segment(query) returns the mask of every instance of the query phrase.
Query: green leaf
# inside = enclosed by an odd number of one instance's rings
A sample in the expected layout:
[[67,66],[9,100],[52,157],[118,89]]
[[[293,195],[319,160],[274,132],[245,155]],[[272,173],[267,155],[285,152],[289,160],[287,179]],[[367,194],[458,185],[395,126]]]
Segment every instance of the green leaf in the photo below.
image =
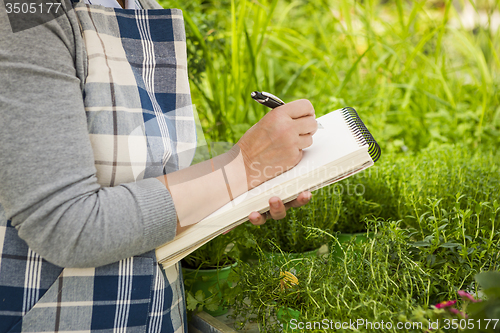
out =
[[219,285],[217,284],[213,284],[215,285],[211,285],[208,289],[208,292],[212,294],[213,296],[213,294],[217,294],[219,291]]
[[424,241],[420,241],[416,242],[410,244],[416,247],[428,247],[432,245],[428,242]]
[[448,227],[448,223],[446,223],[444,224],[439,227],[438,228],[439,231],[441,231],[445,228],[446,228],[447,225]]
[[196,308],[198,304],[198,302],[194,296],[193,296],[191,292],[189,292],[187,293],[186,304],[187,310],[192,311],[194,311]]
[[461,246],[461,244],[457,243],[448,242],[440,245],[439,246],[439,247],[444,248],[455,248],[459,246]]
[[216,311],[219,307],[219,305],[217,303],[213,302],[212,304],[212,302],[208,304],[205,304],[205,308],[210,311]]
[[227,280],[227,282],[230,286],[231,285],[237,284],[240,280],[240,275],[233,270],[229,273]]
[[203,291],[202,290],[198,290],[195,295],[196,300],[200,303],[204,303],[203,302],[205,299],[205,295]]

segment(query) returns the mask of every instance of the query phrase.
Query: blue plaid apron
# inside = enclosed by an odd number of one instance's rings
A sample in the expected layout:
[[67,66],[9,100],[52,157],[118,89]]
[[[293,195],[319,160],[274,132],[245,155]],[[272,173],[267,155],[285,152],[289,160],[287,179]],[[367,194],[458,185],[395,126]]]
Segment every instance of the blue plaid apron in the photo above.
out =
[[[196,145],[196,134],[188,82],[184,25],[181,11],[175,9],[125,10],[75,3],[74,8],[79,20],[88,58],[88,75],[85,83],[84,96],[90,140],[93,147],[98,180],[103,187],[161,175],[190,165]],[[154,251],[105,266],[87,269],[61,268],[46,261],[30,249],[17,235],[16,229],[7,221],[7,225],[0,225],[5,232],[0,275],[0,332],[22,332],[97,331],[101,333],[132,332],[187,332],[184,294],[180,268],[178,264],[164,269],[158,265]],[[0,221],[6,221],[4,216],[0,216]]]

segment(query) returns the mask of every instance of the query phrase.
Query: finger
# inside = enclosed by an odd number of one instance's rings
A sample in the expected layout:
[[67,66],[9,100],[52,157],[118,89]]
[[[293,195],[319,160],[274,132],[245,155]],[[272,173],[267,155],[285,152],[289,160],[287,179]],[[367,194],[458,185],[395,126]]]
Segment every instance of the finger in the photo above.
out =
[[286,208],[282,201],[279,197],[271,197],[269,201],[270,208],[269,212],[272,218],[276,220],[283,219],[286,215]]
[[288,209],[294,207],[292,208],[296,208],[302,206],[306,204],[311,200],[312,196],[311,192],[307,191],[303,191],[305,192],[301,192],[298,197],[294,200],[290,202],[289,202],[284,206]]
[[285,112],[292,118],[294,119],[303,117],[308,116],[315,116],[315,113],[314,108],[311,103],[311,102],[305,99],[300,99],[302,100],[298,100],[285,104],[285,105],[278,108],[281,108]]
[[258,212],[253,212],[249,215],[249,219],[250,221],[253,225],[261,225],[265,223],[266,221],[266,217],[262,215]]
[[310,115],[311,116],[308,116],[296,119],[293,120],[292,125],[295,130],[299,135],[303,135],[313,133],[315,133],[317,129],[318,125],[317,121],[316,121],[315,117]]
[[314,121],[315,123],[315,127],[313,131],[307,134],[313,135],[317,132],[319,125],[318,121],[317,121],[315,117]]
[[309,135],[300,135],[298,139],[297,148],[302,149],[304,149],[312,145],[313,143],[313,138],[312,134],[307,134]]

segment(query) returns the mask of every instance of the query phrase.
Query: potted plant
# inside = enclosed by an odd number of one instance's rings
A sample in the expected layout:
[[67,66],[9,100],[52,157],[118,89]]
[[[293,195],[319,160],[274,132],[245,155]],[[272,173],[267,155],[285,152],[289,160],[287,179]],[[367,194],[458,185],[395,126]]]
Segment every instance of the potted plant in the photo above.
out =
[[218,316],[227,312],[227,308],[225,307],[221,291],[227,283],[227,279],[231,270],[237,263],[236,259],[237,255],[235,247],[230,248],[234,239],[230,233],[225,235],[221,235],[211,241],[189,255],[182,260],[183,275],[186,294],[187,310],[204,310],[213,316]]
[[[370,181],[370,176],[359,176],[353,182],[359,185],[352,185],[353,181],[347,180],[325,187],[315,192],[310,202],[305,206],[287,211],[286,217],[282,220],[267,223],[255,230],[256,241],[263,250],[268,253],[268,257],[281,256],[285,253],[289,254],[293,257],[313,256],[317,254],[320,247],[332,241],[322,233],[311,231],[315,229],[338,235],[337,242],[333,242],[333,246],[338,246],[338,242],[348,241],[354,236],[357,242],[367,238],[367,225],[365,221],[365,217],[379,216],[382,205],[371,199],[375,196],[376,188],[370,191],[365,190],[364,182]],[[372,179],[372,183],[377,181]]]
[[374,236],[367,221],[380,218],[386,219],[397,216],[397,200],[399,188],[398,183],[398,174],[394,169],[393,164],[381,162],[369,169],[357,174],[350,178],[333,185],[331,191],[332,200],[336,201],[340,208],[336,211],[335,222],[329,232],[337,236],[336,240],[333,244],[334,249],[333,254],[339,257],[342,255],[342,244],[350,242],[363,242]]
[[288,210],[287,215],[284,219],[276,221],[271,221],[255,229],[253,233],[256,241],[269,259],[286,255],[287,257],[294,258],[317,256],[320,247],[326,243],[327,239],[323,234],[310,232],[311,227],[318,228],[324,230],[331,230],[337,220],[340,207],[339,203],[324,195],[327,191],[323,189],[314,193],[310,202],[305,206]]
[[[237,238],[248,238],[245,228],[240,227],[243,231],[237,232],[236,230],[219,236],[209,242],[187,256],[182,261],[182,267],[186,297],[187,309],[191,311],[197,310],[200,311],[204,310],[213,316],[220,316],[228,311],[224,304],[223,290],[228,286],[227,280],[231,271],[237,264],[240,249],[243,245],[249,243]],[[229,150],[234,145],[226,142],[213,142],[208,145],[198,147],[194,159],[194,164],[216,156]]]

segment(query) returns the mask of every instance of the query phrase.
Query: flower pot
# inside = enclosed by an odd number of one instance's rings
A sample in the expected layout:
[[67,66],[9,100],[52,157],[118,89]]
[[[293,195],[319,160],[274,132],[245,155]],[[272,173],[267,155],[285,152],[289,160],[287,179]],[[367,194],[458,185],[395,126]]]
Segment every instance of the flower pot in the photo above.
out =
[[[192,292],[194,296],[200,289],[205,295],[205,299],[210,297],[214,294],[208,290],[215,285],[219,298],[221,297],[220,288],[226,281],[231,271],[238,263],[234,263],[233,265],[224,267],[217,269],[200,269],[182,268],[184,281],[190,280],[194,280],[186,290]],[[222,303],[217,310],[213,311],[206,309],[204,311],[215,317],[222,315],[228,312],[227,306],[226,308]]]
[[333,245],[332,255],[339,259],[344,257],[344,252],[346,248],[346,244],[350,242],[354,239],[354,243],[359,243],[369,241],[372,237],[373,239],[374,233],[369,233],[364,232],[360,233],[344,233],[338,234],[337,239],[338,242],[335,242]]

